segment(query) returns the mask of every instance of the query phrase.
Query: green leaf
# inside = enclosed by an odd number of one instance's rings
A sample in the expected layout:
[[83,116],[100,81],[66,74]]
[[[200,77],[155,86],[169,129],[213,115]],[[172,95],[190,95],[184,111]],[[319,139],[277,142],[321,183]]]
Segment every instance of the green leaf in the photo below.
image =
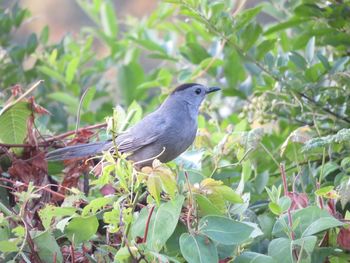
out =
[[126,119],[128,122],[128,126],[127,124],[126,128],[130,127],[140,121],[142,117],[142,111],[143,113],[141,106],[135,101],[133,101],[128,108],[127,113]]
[[292,51],[290,55],[289,54],[289,59],[299,68],[303,70],[307,69],[306,68],[307,63],[305,59],[301,55],[296,52]]
[[45,229],[48,229],[50,226],[54,217],[65,216],[72,216],[76,211],[77,210],[73,207],[57,207],[50,204],[48,204],[38,212],[43,225]]
[[277,41],[277,39],[273,38],[275,39],[269,39],[265,40],[258,45],[257,48],[256,53],[257,51],[257,58],[260,59],[264,57],[267,52],[273,49]]
[[88,215],[89,214],[94,215],[98,212],[96,211],[103,209],[107,204],[111,204],[113,202],[114,198],[113,197],[103,196],[105,197],[101,197],[91,200],[91,202],[87,205],[85,206],[81,214],[83,217]]
[[67,83],[67,84],[71,84],[77,71],[79,64],[80,58],[78,57],[74,58],[68,63],[68,64],[65,75],[65,79]]
[[[65,84],[65,78],[58,72],[57,71],[50,68],[46,66],[37,66],[36,68],[41,72],[46,75],[57,81],[58,81],[62,84]],[[52,54],[55,54],[54,50]]]
[[311,17],[322,17],[323,15],[323,8],[321,8],[315,3],[317,2],[313,3],[311,0],[310,2],[306,1],[305,2],[307,3],[304,3],[298,6],[294,9],[295,14],[296,14],[299,16],[303,16],[308,18],[309,20],[310,18]]
[[244,179],[245,182],[249,180],[252,174],[252,164],[250,160],[248,159],[249,160],[244,160],[242,163],[242,175]]
[[17,242],[14,242],[12,239],[11,241],[7,240],[4,240],[0,241],[0,251],[4,253],[17,252],[19,249],[17,245]]
[[[9,222],[6,220],[5,220],[3,215],[1,215],[0,218],[0,241],[8,240],[10,237],[10,229]],[[0,193],[1,195],[1,191]],[[2,205],[4,205],[3,203]]]
[[[326,211],[319,208],[315,206],[309,206],[309,207],[297,210],[292,212],[292,222],[300,221],[298,226],[294,231],[296,238],[299,238],[303,236],[310,235],[318,231],[320,232],[328,229],[342,225],[342,223],[337,220]],[[288,218],[287,214],[282,215],[276,222],[273,228],[272,234],[278,237],[283,237],[287,235],[284,232],[284,226],[288,225]],[[330,223],[329,225],[323,223],[325,222]],[[328,219],[321,219],[326,218]]]
[[185,258],[187,262],[192,263],[211,263],[218,262],[218,253],[216,248],[214,244],[211,240],[206,237],[202,235],[192,235],[185,233],[180,236],[179,242],[180,244],[180,249],[183,257]]
[[311,63],[314,57],[315,49],[315,38],[313,35],[309,41],[306,47],[306,51],[305,52],[306,56],[306,60],[307,60],[309,64]]
[[49,57],[48,61],[50,65],[54,65],[56,64],[57,54],[58,56],[58,51],[55,47],[55,49],[53,49]]
[[321,196],[325,196],[326,194],[334,189],[334,186],[327,186],[316,190],[315,193],[316,195]]
[[345,66],[345,64],[349,61],[350,57],[346,56],[347,57],[343,57],[336,60],[331,70],[330,69],[330,74],[333,74],[344,70]]
[[63,262],[63,257],[60,248],[51,232],[47,231],[43,231],[45,232],[37,232],[33,238],[33,241],[38,252],[40,259],[44,262],[50,263]]
[[326,70],[330,70],[331,67],[329,63],[327,58],[321,54],[322,53],[317,52],[317,58],[319,59],[323,66]]
[[171,175],[173,174],[166,173],[164,173],[159,175],[162,184],[162,188],[164,191],[165,192],[170,195],[171,198],[174,198],[177,188],[177,184],[175,176]]
[[289,263],[293,263],[293,260],[290,249],[291,245],[291,241],[289,239],[283,238],[279,238],[271,241],[269,245],[268,251],[268,255],[279,262]]
[[[119,249],[115,255],[114,259],[116,263],[117,262],[121,262],[122,263],[127,262],[131,262],[131,255],[129,251],[130,250],[134,255],[134,251],[131,250],[134,250],[130,247],[131,248],[125,247],[123,247]],[[135,254],[137,254],[136,252]]]
[[194,64],[199,64],[205,59],[209,57],[210,57],[210,55],[205,48],[196,42],[187,42],[186,45],[180,48],[180,53],[188,60]]
[[27,134],[27,122],[29,117],[32,113],[29,107],[29,103],[25,102],[19,102],[12,106],[3,113],[0,116],[1,129],[0,130],[0,140],[2,143],[17,144],[22,144]]
[[218,187],[217,188],[222,195],[224,199],[232,203],[243,203],[243,201],[242,197],[238,194],[231,188],[229,186],[223,185]]
[[278,200],[278,204],[282,211],[283,212],[287,211],[290,208],[291,204],[291,200],[288,196],[284,196],[282,197]]
[[[131,235],[132,239],[136,239],[138,237],[142,237],[144,236],[146,223],[149,215],[150,209],[147,207],[143,208],[142,208],[139,214],[135,213],[134,215],[134,219],[131,226]],[[154,214],[157,209],[157,207],[156,207],[153,212]]]
[[40,42],[44,44],[47,44],[49,37],[49,27],[46,25],[42,30],[40,34]]
[[281,208],[277,203],[273,202],[269,202],[269,208],[273,214],[278,215],[280,215],[282,213],[282,209]]
[[213,240],[219,243],[227,245],[241,244],[248,240],[250,236],[254,229],[249,225],[220,216],[214,216],[210,215],[205,217],[200,220],[199,225],[200,232],[206,235]]
[[36,35],[37,34],[32,33],[29,37],[26,44],[26,52],[28,55],[33,53],[37,47],[38,45],[38,41]]
[[160,86],[160,83],[156,80],[151,80],[153,81],[148,81],[141,84],[136,88],[138,89],[147,89],[154,88]]
[[293,17],[295,18],[291,18],[291,19],[284,22],[278,23],[278,24],[271,27],[263,33],[265,34],[263,35],[269,35],[276,32],[287,29],[288,28],[296,26],[305,22],[309,20],[305,18],[301,18]]
[[184,196],[179,195],[175,199],[162,204],[160,206],[153,214],[151,218],[147,240],[147,247],[158,252],[159,252],[173,233],[175,229],[178,222],[184,200]]
[[345,224],[341,222],[333,217],[329,216],[331,217],[323,217],[316,220],[309,225],[302,234],[302,237],[309,236],[313,235],[331,228],[342,226]]
[[242,44],[241,45],[242,48],[247,51],[248,50],[253,46],[259,37],[262,32],[262,29],[260,25],[256,23],[251,23],[245,28],[241,35]]
[[253,20],[253,18],[257,16],[261,11],[263,7],[263,5],[259,5],[255,7],[243,10],[240,12],[239,13],[237,19],[236,17],[237,22],[236,20],[235,30],[239,30],[244,27]]
[[76,244],[80,244],[85,241],[88,241],[96,232],[98,228],[98,221],[96,217],[97,216],[92,216],[88,217],[76,217],[71,220],[66,227],[65,226],[64,232],[70,240]]
[[148,177],[147,182],[147,188],[150,194],[155,200],[158,206],[160,203],[160,194],[162,189],[161,186],[161,181],[159,177],[159,176],[152,174]]
[[278,263],[270,256],[269,256],[262,254],[257,253],[248,251],[247,251],[245,252],[244,252],[240,255],[233,261],[236,263]]
[[239,54],[233,49],[225,49],[225,54],[224,67],[223,65],[224,70],[224,74],[229,86],[231,90],[233,90],[237,89],[236,84],[245,79],[246,75],[246,73],[242,62]]
[[317,172],[319,174],[323,173],[322,174],[323,178],[338,170],[339,169],[339,165],[337,163],[333,162],[329,161],[331,162],[327,162],[323,167],[321,166],[318,167]]
[[136,43],[147,49],[147,50],[154,51],[163,55],[166,55],[166,51],[162,46],[155,42],[149,39],[142,39],[131,37],[132,40]]
[[194,196],[199,207],[199,211],[200,215],[222,215],[223,213],[224,212],[219,210],[206,196],[199,194],[194,194]]
[[101,22],[104,33],[109,37],[115,38],[117,37],[118,29],[118,24],[116,16],[115,9],[111,1],[103,1],[101,4],[100,8]]
[[272,240],[269,245],[268,250],[268,255],[272,257],[276,262],[293,263],[297,261],[295,257],[295,250],[299,256],[300,255],[302,260],[298,262],[307,263],[311,263],[311,256],[317,241],[317,237],[313,236],[303,238],[299,239],[293,241],[289,239],[285,238],[280,238]]

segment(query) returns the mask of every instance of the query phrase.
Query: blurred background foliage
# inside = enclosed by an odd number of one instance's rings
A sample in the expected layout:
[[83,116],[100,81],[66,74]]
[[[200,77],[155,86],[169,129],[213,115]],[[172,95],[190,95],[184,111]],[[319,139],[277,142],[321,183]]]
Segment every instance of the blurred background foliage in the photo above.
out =
[[[12,1],[3,6],[0,16],[0,101],[2,105],[10,95],[10,88],[17,83],[25,87],[41,78],[45,81],[34,93],[36,101],[53,114],[40,117],[35,122],[43,134],[57,133],[75,128],[78,118],[80,127],[103,122],[117,104],[126,108],[136,100],[141,106],[144,114],[155,109],[178,83],[197,82],[222,87],[222,93],[209,98],[205,103],[199,121],[199,131],[194,147],[175,161],[178,165],[179,179],[184,184],[183,169],[188,170],[191,184],[199,183],[209,177],[221,181],[241,193],[245,203],[226,206],[228,215],[257,223],[264,234],[250,242],[248,248],[255,253],[269,254],[275,262],[285,262],[285,256],[273,250],[270,241],[279,236],[276,216],[282,216],[291,205],[327,207],[327,202],[336,201],[337,211],[332,214],[340,219],[347,218],[346,209],[349,198],[349,143],[350,133],[349,84],[350,1],[278,1],[256,1],[249,6],[243,1],[170,0],[154,3],[150,1],[138,1],[136,6],[146,11],[147,15],[138,11],[126,12],[126,1],[77,0],[74,4],[84,21],[73,33],[65,32],[65,23],[59,34],[52,35],[52,26],[43,26],[35,33],[25,34],[22,27],[41,18],[31,17],[29,9],[23,9]],[[322,262],[327,255],[332,262],[341,262],[346,256],[335,248],[350,249],[337,241],[337,231],[328,236],[327,251],[314,245],[305,255],[305,262]],[[282,185],[280,167],[285,167],[288,183],[293,194],[292,204],[284,199],[278,186]],[[47,17],[53,15],[63,7],[56,5],[45,11]],[[252,254],[245,254],[236,262],[251,262]],[[238,254],[238,250],[231,250],[231,254],[222,252],[223,258]],[[290,243],[279,244],[281,250]],[[308,217],[314,212],[304,211]],[[222,202],[217,208],[222,209]]]

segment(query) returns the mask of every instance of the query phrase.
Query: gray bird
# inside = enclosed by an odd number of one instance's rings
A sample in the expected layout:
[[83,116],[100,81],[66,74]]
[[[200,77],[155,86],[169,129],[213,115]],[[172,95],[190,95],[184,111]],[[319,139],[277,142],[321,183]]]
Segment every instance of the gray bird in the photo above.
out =
[[[186,150],[193,142],[195,138],[197,130],[197,119],[199,112],[199,107],[207,94],[220,90],[218,87],[207,87],[203,85],[194,83],[188,83],[178,86],[161,105],[158,109],[146,116],[136,124],[120,135],[115,139],[118,151],[122,153],[130,153],[128,159],[134,161],[137,167],[150,166],[155,157],[164,163],[168,162],[174,159]],[[65,147],[48,153],[46,159],[51,161],[62,160],[91,156],[109,150],[114,146],[113,142],[109,140]]]

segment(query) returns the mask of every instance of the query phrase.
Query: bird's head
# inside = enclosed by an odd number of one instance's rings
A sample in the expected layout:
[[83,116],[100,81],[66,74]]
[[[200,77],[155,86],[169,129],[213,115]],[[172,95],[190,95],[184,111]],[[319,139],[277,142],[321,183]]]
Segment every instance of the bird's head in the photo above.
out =
[[186,83],[177,87],[170,95],[169,99],[174,99],[186,102],[189,104],[193,105],[195,107],[199,108],[199,107],[206,96],[207,94],[220,90],[220,88],[216,87],[208,87],[200,84],[194,83]]

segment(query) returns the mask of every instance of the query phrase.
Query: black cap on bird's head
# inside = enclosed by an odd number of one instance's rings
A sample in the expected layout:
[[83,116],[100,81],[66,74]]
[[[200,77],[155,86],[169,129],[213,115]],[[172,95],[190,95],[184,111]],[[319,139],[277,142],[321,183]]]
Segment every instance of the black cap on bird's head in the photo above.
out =
[[169,99],[176,101],[184,101],[192,105],[196,107],[194,108],[199,108],[200,105],[206,96],[207,94],[220,90],[220,88],[216,87],[207,87],[207,86],[196,83],[187,83],[180,85],[172,91],[169,97]]
[[220,88],[218,87],[207,87],[203,85],[196,83],[185,83],[180,85],[173,90],[171,94],[174,94],[178,92],[183,91],[187,89],[196,87],[199,88],[196,92],[195,90],[196,93],[200,93],[199,90],[201,88],[205,90],[204,93],[206,94],[220,90]]

